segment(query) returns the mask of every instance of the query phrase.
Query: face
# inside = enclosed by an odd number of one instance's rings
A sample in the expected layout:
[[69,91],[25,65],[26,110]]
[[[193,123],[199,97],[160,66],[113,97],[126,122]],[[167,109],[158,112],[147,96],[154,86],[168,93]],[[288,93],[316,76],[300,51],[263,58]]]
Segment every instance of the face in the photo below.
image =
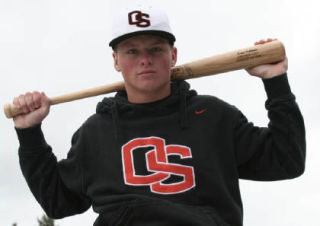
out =
[[140,35],[124,40],[118,44],[114,53],[113,54],[115,70],[122,73],[124,79],[129,101],[135,103],[143,103],[155,101],[164,98],[170,94],[170,68],[175,65],[177,58],[177,48],[170,46],[167,40],[157,36],[149,35]]

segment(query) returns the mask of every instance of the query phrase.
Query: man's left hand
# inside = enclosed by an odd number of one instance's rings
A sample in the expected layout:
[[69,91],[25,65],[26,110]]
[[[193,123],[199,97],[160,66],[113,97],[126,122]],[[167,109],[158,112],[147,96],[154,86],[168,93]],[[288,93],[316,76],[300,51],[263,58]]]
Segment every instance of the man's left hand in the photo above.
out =
[[[279,75],[283,74],[287,71],[288,67],[288,60],[286,56],[285,59],[281,61],[276,63],[268,64],[261,65],[246,69],[247,71],[250,75],[259,77],[263,79],[269,79]],[[255,45],[259,45],[262,44],[276,40],[277,39],[270,39],[270,38],[266,40],[261,40],[257,42],[255,42]]]

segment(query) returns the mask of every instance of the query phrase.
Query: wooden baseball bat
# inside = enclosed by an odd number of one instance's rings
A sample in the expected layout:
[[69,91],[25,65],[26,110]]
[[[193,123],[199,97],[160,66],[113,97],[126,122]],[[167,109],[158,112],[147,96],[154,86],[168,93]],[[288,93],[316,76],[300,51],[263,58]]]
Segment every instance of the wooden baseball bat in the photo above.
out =
[[[285,58],[285,49],[283,45],[280,41],[276,40],[271,42],[229,52],[194,61],[189,63],[174,67],[171,70],[171,76],[172,80],[181,80],[201,77],[236,70],[248,68],[258,65],[279,62]],[[124,83],[122,81],[72,93],[50,98],[51,105],[67,102],[79,99],[115,92],[124,89]],[[7,118],[11,118],[23,113],[21,109],[17,109],[13,104],[5,104],[4,111]]]

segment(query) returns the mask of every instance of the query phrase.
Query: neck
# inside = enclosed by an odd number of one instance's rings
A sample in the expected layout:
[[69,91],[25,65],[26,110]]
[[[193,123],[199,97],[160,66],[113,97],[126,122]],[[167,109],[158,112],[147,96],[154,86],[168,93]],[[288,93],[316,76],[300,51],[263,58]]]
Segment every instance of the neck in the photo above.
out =
[[169,96],[171,92],[171,87],[169,83],[167,86],[163,88],[158,91],[146,92],[135,92],[134,95],[129,91],[131,90],[126,89],[128,100],[130,103],[134,103],[138,104],[149,103],[157,101],[165,98]]

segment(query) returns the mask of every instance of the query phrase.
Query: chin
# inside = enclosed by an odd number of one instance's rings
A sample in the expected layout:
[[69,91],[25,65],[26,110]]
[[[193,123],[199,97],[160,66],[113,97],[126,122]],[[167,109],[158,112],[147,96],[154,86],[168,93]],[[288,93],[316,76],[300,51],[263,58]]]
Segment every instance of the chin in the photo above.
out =
[[163,92],[161,91],[168,89],[166,88],[170,87],[170,80],[169,82],[165,82],[161,83],[154,81],[144,81],[139,88],[144,91],[147,92]]

